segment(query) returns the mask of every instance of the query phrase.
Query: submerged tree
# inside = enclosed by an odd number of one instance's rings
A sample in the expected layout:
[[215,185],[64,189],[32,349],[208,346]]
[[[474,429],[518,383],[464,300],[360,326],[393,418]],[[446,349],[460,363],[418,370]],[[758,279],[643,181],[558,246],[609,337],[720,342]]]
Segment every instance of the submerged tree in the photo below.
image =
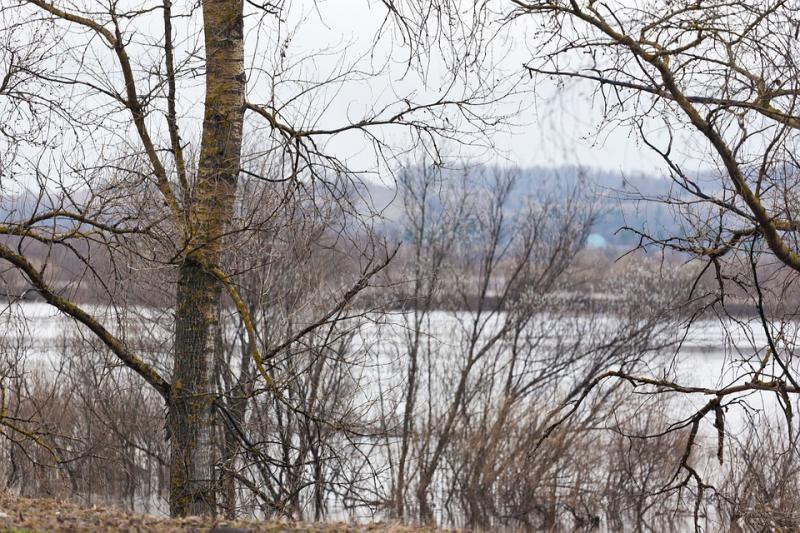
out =
[[[547,445],[531,453],[547,427],[549,410],[558,402],[577,400],[586,384],[610,369],[640,370],[674,339],[673,304],[681,286],[652,287],[625,268],[626,286],[612,289],[615,299],[594,299],[581,279],[584,242],[598,215],[590,185],[578,176],[563,176],[556,186],[520,170],[487,167],[452,169],[419,165],[402,168],[398,181],[402,202],[402,227],[408,243],[385,273],[394,284],[403,313],[388,323],[380,340],[397,365],[382,381],[384,420],[397,426],[395,439],[387,439],[391,486],[386,505],[395,517],[479,529],[572,530],[597,524],[609,515],[596,502],[622,494],[600,465],[591,466],[615,447],[605,436],[588,429],[630,409],[614,388],[589,399],[586,408]],[[651,465],[650,459],[642,455],[642,465]]]
[[[699,463],[689,456],[702,420],[709,419],[718,437],[718,460],[723,462],[726,416],[734,407],[760,406],[752,395],[767,393],[784,413],[788,431],[787,452],[797,446],[793,415],[799,390],[795,327],[783,318],[796,316],[799,255],[797,198],[800,176],[797,147],[800,124],[800,77],[798,73],[798,3],[789,1],[682,1],[660,2],[530,1],[514,0],[510,15],[538,28],[537,53],[524,67],[532,76],[591,85],[607,127],[628,127],[663,160],[676,187],[669,197],[644,199],[671,204],[684,223],[685,234],[664,237],[636,228],[644,248],[670,249],[688,255],[704,266],[693,291],[702,309],[744,324],[733,316],[742,305],[757,317],[751,352],[737,355],[720,387],[692,387],[661,377],[644,377],[613,371],[602,378],[620,378],[653,392],[705,397],[700,408],[670,430],[687,428],[689,437],[685,454],[673,480],[675,487],[696,481],[698,507],[702,493],[715,489],[704,481]],[[694,171],[710,162],[714,172]]]

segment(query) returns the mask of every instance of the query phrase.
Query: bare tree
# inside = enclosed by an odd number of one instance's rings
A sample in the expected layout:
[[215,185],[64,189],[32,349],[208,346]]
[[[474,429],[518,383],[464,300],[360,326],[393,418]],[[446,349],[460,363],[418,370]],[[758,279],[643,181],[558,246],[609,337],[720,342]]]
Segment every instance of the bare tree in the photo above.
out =
[[[730,409],[759,405],[748,400],[755,393],[768,393],[785,416],[789,441],[793,441],[793,410],[798,392],[796,351],[791,324],[783,319],[796,313],[794,294],[798,271],[797,210],[798,164],[796,156],[798,121],[797,3],[780,0],[763,2],[620,2],[568,1],[528,2],[514,0],[507,16],[539,28],[538,53],[524,67],[535,78],[551,77],[591,85],[606,127],[629,127],[645,145],[661,157],[676,189],[669,197],[645,199],[670,204],[683,221],[685,233],[662,237],[636,227],[643,248],[655,247],[687,254],[703,266],[692,291],[703,312],[715,313],[751,338],[752,349],[733,358],[719,387],[692,387],[667,379],[611,371],[601,379],[620,378],[653,391],[703,397],[700,409],[669,429],[685,429],[689,436],[677,487],[696,484],[697,518],[703,493],[714,493],[716,488],[704,482],[700,459],[689,457],[703,419],[708,420],[718,438],[718,461],[725,460],[725,423]],[[713,171],[694,172],[697,160],[711,166]],[[738,318],[742,308],[755,317],[755,321]]]
[[[263,383],[283,402],[286,393],[268,372],[267,355],[260,352],[254,323],[232,272],[225,270],[241,175],[311,187],[357,176],[345,160],[325,148],[332,138],[347,136],[373,148],[379,163],[392,159],[384,129],[395,126],[410,134],[411,143],[425,139],[434,151],[437,137],[479,136],[492,125],[485,108],[497,97],[493,84],[467,82],[480,68],[480,40],[454,30],[460,11],[436,12],[386,2],[386,17],[362,56],[351,62],[344,53],[320,79],[302,73],[319,55],[293,57],[291,21],[303,18],[286,3],[249,4],[238,0],[116,2],[16,0],[0,7],[0,89],[3,201],[7,205],[0,256],[39,296],[97,336],[119,360],[151,386],[169,407],[168,428],[172,451],[170,505],[173,515],[215,513],[217,488],[214,445],[215,339],[224,293],[240,315],[247,331],[248,352]],[[172,365],[137,352],[117,329],[77,301],[78,287],[94,286],[107,300],[120,300],[114,280],[130,261],[149,270],[175,308]],[[397,90],[397,97],[362,107],[362,115],[339,121],[327,111],[343,103],[330,99],[329,90],[383,74],[385,67],[370,62],[378,58],[390,65],[399,54],[406,63],[401,76],[431,90]],[[77,282],[47,267],[60,249],[83,267]],[[342,295],[345,305],[381,267],[377,258]],[[433,50],[446,53],[436,84],[426,84],[427,60]],[[243,153],[243,139],[248,130],[264,139],[252,152]],[[381,34],[397,30],[403,45],[385,46]],[[98,269],[92,258],[103,255],[109,269]],[[323,311],[320,325],[337,312],[336,308]],[[269,163],[264,172],[253,172],[259,161]],[[480,19],[483,8],[476,6],[470,14]]]
[[[395,516],[476,528],[516,527],[549,528],[565,522],[559,504],[563,484],[556,471],[581,473],[582,459],[569,460],[573,452],[564,440],[548,448],[535,447],[547,425],[548,402],[576,400],[586,385],[610,367],[637,368],[668,341],[669,322],[657,304],[648,310],[630,290],[616,305],[584,307],[575,272],[576,260],[596,215],[584,183],[560,192],[523,196],[515,171],[492,168],[451,170],[419,165],[407,167],[399,174],[404,212],[404,231],[411,245],[389,270],[402,310],[393,334],[391,328],[382,336],[400,340],[387,348],[394,354],[404,379],[393,388],[390,379],[384,388],[386,395],[399,394],[394,402],[387,401],[386,419],[392,420],[392,406],[397,406],[397,428],[389,433],[389,461],[392,471],[390,507]],[[584,428],[603,419],[618,406],[612,390],[594,398],[585,418],[560,435],[571,440],[578,456],[591,446]],[[575,524],[594,523],[594,514],[575,508]]]

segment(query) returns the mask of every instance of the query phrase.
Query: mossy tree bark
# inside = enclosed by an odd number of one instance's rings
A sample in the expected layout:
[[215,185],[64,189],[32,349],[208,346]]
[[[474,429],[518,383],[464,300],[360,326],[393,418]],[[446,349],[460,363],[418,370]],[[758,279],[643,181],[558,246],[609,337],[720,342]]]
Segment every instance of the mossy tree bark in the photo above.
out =
[[213,380],[215,335],[218,329],[218,314],[221,284],[208,268],[219,263],[227,222],[233,217],[233,207],[240,164],[245,88],[243,53],[243,0],[204,0],[203,7],[206,62],[206,101],[198,173],[186,211],[188,232],[185,256],[180,266],[177,294],[174,371],[169,405],[172,445],[170,507],[173,516],[215,514],[217,489],[214,451]]

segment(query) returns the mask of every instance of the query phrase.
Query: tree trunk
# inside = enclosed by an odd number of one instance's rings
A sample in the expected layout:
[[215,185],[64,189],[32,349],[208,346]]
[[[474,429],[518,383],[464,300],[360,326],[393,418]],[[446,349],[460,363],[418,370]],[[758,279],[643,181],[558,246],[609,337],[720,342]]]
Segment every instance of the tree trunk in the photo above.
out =
[[[241,449],[240,441],[234,430],[227,424],[223,434],[223,451],[221,462],[223,470],[220,475],[220,490],[222,499],[221,506],[224,517],[231,520],[235,519],[237,506],[236,497],[236,486],[233,472],[236,467],[236,458]],[[247,402],[247,398],[236,398],[228,402],[228,407],[232,422],[240,426],[243,424]]]
[[407,384],[405,398],[405,406],[403,420],[403,426],[401,438],[401,447],[398,466],[397,482],[395,492],[395,515],[398,520],[404,520],[405,516],[406,472],[406,464],[411,443],[417,386],[418,358],[418,350],[421,333],[421,323],[416,320],[414,335],[414,341],[409,354],[409,367],[407,375]]
[[226,386],[228,397],[225,402],[227,410],[226,417],[230,418],[224,425],[221,464],[222,470],[219,474],[221,495],[222,501],[220,505],[225,518],[233,520],[236,516],[236,487],[234,475],[237,456],[241,450],[241,441],[235,427],[241,428],[244,424],[248,404],[252,396],[253,383],[251,374],[252,366],[245,339],[240,340],[245,346],[242,354],[240,375],[235,386]]
[[220,240],[225,233],[227,222],[233,218],[233,205],[240,162],[245,83],[243,55],[243,0],[203,0],[203,7],[206,65],[206,94],[203,129],[198,171],[187,210],[187,239],[186,255],[180,268],[177,292],[175,351],[172,392],[170,400],[170,430],[172,441],[170,507],[172,516],[197,515],[212,515],[216,513],[216,492],[213,398],[214,347],[221,287],[206,267],[219,264],[221,253]]

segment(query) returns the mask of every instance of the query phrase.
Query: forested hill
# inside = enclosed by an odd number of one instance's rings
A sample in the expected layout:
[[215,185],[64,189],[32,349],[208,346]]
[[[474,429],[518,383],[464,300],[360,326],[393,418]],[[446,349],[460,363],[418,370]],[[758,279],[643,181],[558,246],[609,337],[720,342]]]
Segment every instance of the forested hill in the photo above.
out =
[[[670,196],[679,197],[685,194],[670,177],[565,166],[560,167],[520,167],[516,168],[478,167],[469,170],[474,179],[490,181],[497,172],[510,172],[517,176],[516,188],[510,202],[510,209],[519,208],[522,202],[540,198],[562,198],[577,189],[582,200],[596,209],[599,215],[589,240],[589,246],[621,248],[635,246],[639,238],[634,232],[622,230],[625,226],[642,230],[653,236],[679,235],[683,233],[674,209],[657,200]],[[397,196],[395,187],[370,183],[368,187],[368,193],[374,204],[382,213],[390,226],[402,218],[402,202]],[[706,172],[699,174],[699,179],[709,182],[711,190],[718,187],[711,174]],[[458,169],[440,170],[443,176],[451,178],[463,174],[464,170]]]
[[[635,232],[620,230],[627,226],[657,237],[683,233],[673,208],[660,202],[647,200],[679,194],[677,186],[668,178],[636,174],[632,175],[572,167],[548,168],[523,168],[473,167],[468,170],[474,189],[470,194],[479,194],[484,184],[487,189],[498,175],[511,173],[516,177],[513,193],[504,205],[509,212],[521,210],[526,202],[549,202],[556,206],[563,203],[570,195],[597,213],[597,219],[591,229],[587,243],[589,247],[604,249],[609,257],[617,257],[636,246],[638,238]],[[112,261],[106,249],[83,243],[70,250],[59,247],[53,249],[32,239],[21,239],[17,236],[5,236],[15,248],[21,244],[33,261],[48,264],[47,273],[53,285],[74,292],[76,298],[87,300],[101,299],[109,287],[97,285],[95,276],[86,276],[88,269],[98,272],[114,272],[127,261]],[[105,209],[109,228],[118,223],[125,225],[131,218],[124,215],[125,207],[106,208],[104,201],[77,190],[69,198],[45,197],[26,192],[8,199],[0,207],[0,216],[6,224],[26,225],[41,212],[62,209],[74,212],[93,212],[99,208]],[[381,185],[365,180],[358,188],[363,202],[361,210],[342,205],[347,216],[376,211],[381,214],[376,225],[379,232],[403,242],[405,225],[402,199],[395,184],[387,179],[388,184]],[[21,295],[35,299],[37,294],[26,290],[25,280],[13,272],[6,274],[0,282],[0,292],[6,295]],[[47,221],[51,230],[77,229],[75,220],[56,217]],[[445,180],[462,176],[465,169],[439,169],[438,179]],[[405,170],[410,172],[423,171],[420,167]],[[119,287],[130,294],[130,288]],[[44,222],[33,222],[41,226]],[[279,187],[284,185],[265,185]]]

